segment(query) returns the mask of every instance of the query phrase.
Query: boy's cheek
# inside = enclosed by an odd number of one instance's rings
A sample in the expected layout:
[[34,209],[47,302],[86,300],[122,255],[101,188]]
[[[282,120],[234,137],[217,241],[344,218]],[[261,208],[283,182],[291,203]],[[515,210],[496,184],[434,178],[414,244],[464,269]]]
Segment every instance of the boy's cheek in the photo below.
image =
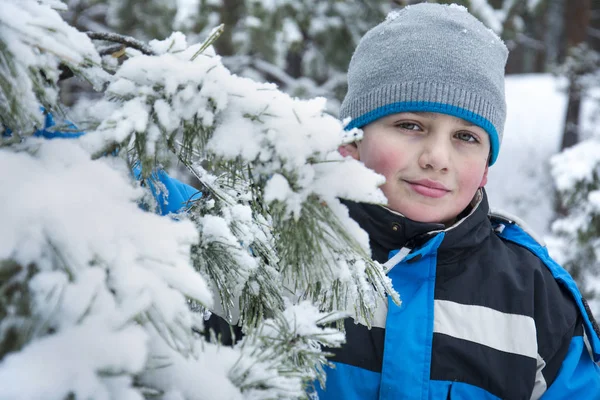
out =
[[[479,186],[480,188],[485,186],[487,183],[488,168],[489,168],[487,164],[485,168],[485,169],[481,182]],[[486,161],[487,163],[487,160]]]
[[388,183],[391,177],[395,174],[400,167],[398,164],[398,158],[393,154],[380,153],[378,157],[373,157],[366,160],[363,160],[366,166],[376,172],[385,176]]

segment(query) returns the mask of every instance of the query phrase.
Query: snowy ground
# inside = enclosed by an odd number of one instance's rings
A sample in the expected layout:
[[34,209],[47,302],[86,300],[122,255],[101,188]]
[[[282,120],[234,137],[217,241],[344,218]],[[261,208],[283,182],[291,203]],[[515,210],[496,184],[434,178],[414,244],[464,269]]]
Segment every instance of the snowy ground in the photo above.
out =
[[[508,113],[499,159],[494,166],[490,168],[487,189],[492,207],[502,209],[518,216],[528,224],[534,231],[543,236],[549,234],[549,225],[551,221],[554,197],[549,167],[549,158],[559,150],[566,109],[565,81],[548,74],[533,74],[507,77],[506,90]],[[582,131],[587,136],[592,128],[592,111],[594,105],[592,101],[585,101],[583,107],[582,118],[583,122]]]
[[[506,81],[506,92],[508,108],[508,116],[499,158],[496,164],[490,169],[487,187],[491,207],[507,211],[521,218],[542,238],[549,235],[553,214],[554,193],[549,165],[549,158],[559,151],[562,136],[566,107],[565,81],[548,74],[509,76]],[[592,135],[598,115],[594,113],[597,102],[598,93],[594,92],[583,102],[581,134],[584,138]],[[595,314],[600,314],[600,299],[594,299],[590,304]],[[549,245],[548,250],[553,257],[560,259],[556,249]],[[596,282],[588,282],[592,286],[600,287],[600,279],[592,278]]]

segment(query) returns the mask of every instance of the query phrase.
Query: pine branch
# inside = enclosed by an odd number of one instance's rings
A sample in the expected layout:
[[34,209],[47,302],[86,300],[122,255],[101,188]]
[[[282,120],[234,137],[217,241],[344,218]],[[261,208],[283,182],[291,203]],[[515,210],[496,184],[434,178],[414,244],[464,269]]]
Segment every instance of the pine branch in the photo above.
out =
[[40,324],[31,313],[31,307],[32,295],[28,283],[29,279],[37,272],[37,268],[33,265],[27,268],[17,263],[12,259],[0,260],[0,361],[8,354],[21,350],[31,339],[36,325]]
[[191,61],[193,61],[201,54],[210,46],[215,42],[224,31],[224,24],[221,24],[213,30],[207,39],[203,42],[198,51],[194,54],[190,60]]
[[120,44],[114,44],[116,45],[111,45],[99,50],[99,54],[102,56],[110,55],[114,55],[116,53],[120,52],[124,49],[124,45]]
[[[243,354],[230,373],[230,380],[245,393],[251,393],[258,398],[278,398],[303,399],[308,397],[305,388],[317,379],[323,382],[325,374],[323,366],[329,364],[326,357],[330,355],[321,350],[322,345],[332,348],[340,346],[344,339],[343,334],[337,330],[326,326],[345,317],[344,313],[328,314],[320,312],[308,302],[301,302],[265,320],[254,329],[250,329],[245,337],[237,346]],[[262,370],[258,375],[254,372]]]
[[86,32],[87,36],[94,40],[99,40],[112,42],[119,43],[138,50],[146,55],[155,55],[155,53],[149,46],[142,42],[132,37],[127,36],[113,33],[105,32]]

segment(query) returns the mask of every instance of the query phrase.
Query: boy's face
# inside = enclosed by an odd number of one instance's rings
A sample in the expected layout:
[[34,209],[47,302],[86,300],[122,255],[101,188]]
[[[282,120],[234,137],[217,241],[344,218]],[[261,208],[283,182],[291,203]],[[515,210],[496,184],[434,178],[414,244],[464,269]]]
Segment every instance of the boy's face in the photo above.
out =
[[488,157],[490,150],[489,137],[485,130],[457,117],[435,113],[410,113],[406,112],[390,115],[373,122],[363,128],[364,136],[358,144],[345,146],[342,152],[362,161],[368,167],[385,176],[387,182],[381,187],[388,200],[388,207],[415,221],[451,224],[459,213],[463,211],[472,200],[477,190],[487,182]]

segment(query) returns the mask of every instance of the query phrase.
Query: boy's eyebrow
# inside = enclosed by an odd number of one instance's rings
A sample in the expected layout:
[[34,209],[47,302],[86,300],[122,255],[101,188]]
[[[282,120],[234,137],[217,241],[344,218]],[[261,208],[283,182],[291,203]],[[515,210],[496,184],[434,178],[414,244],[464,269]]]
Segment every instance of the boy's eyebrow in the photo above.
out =
[[460,118],[456,117],[455,117],[461,124],[467,127],[475,127],[478,126],[470,122]]
[[[476,125],[470,122],[458,117],[453,116],[454,119],[462,125],[466,126],[467,127],[475,127]],[[437,113],[433,112],[409,112],[414,114],[421,115],[434,119],[437,117]]]

